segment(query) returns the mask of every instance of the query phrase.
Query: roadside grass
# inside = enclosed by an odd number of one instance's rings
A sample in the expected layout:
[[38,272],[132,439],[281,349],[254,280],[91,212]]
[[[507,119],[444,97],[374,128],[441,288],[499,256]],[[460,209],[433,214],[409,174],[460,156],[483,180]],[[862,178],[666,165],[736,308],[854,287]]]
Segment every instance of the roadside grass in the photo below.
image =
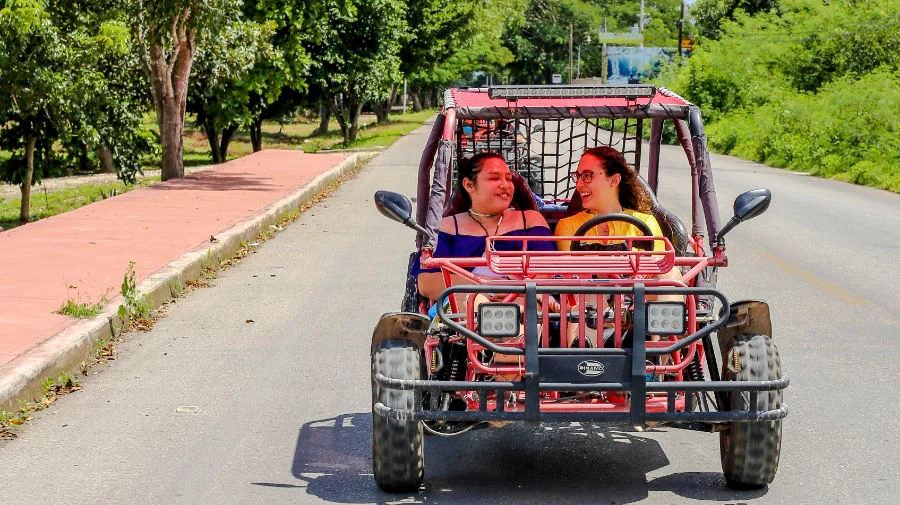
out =
[[102,308],[108,301],[103,297],[99,302],[95,303],[87,302],[82,302],[71,299],[66,300],[58,312],[60,314],[82,319],[89,319],[97,316],[102,312]]
[[[331,121],[327,134],[319,136],[311,136],[319,121],[301,118],[291,123],[267,122],[263,123],[263,149],[276,149],[300,150],[310,153],[329,150],[350,148],[387,147],[404,135],[419,127],[427,119],[435,114],[437,110],[426,110],[416,113],[392,114],[387,123],[376,125],[374,116],[364,116],[360,121],[360,129],[357,140],[349,145],[343,145],[343,139],[336,121]],[[108,197],[155,184],[159,182],[160,157],[144,160],[145,176],[139,176],[136,185],[127,185],[120,181],[102,184],[89,183],[69,188],[51,191],[41,190],[36,186],[32,189],[31,202],[31,220],[34,221],[73,210]],[[212,165],[209,145],[205,133],[192,126],[193,118],[187,118],[184,136],[184,162],[186,167]],[[0,226],[4,231],[18,226],[21,198],[0,198]],[[237,132],[229,145],[228,159],[232,160],[253,153],[249,135],[245,132]],[[154,116],[146,116],[145,126],[157,130]],[[0,152],[0,158],[9,157],[8,153]]]

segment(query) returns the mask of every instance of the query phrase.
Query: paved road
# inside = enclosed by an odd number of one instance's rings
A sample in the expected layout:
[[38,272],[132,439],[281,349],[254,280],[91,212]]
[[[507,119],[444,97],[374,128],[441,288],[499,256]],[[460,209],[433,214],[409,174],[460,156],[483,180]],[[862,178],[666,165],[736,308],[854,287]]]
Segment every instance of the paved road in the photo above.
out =
[[[419,129],[384,152],[355,178],[239,265],[221,274],[213,285],[174,303],[152,332],[129,335],[116,362],[83,381],[85,389],[59,401],[25,428],[18,440],[0,441],[0,497],[20,503],[410,503],[471,504],[526,503],[597,504],[649,503],[858,504],[894,503],[900,491],[900,465],[897,461],[899,406],[893,395],[898,379],[898,294],[888,283],[899,278],[900,196],[780,171],[724,157],[713,158],[724,217],[730,216],[730,200],[742,190],[766,185],[776,195],[768,213],[735,229],[728,238],[731,267],[721,273],[720,284],[733,299],[757,297],[772,301],[776,336],[792,385],[785,395],[792,412],[785,422],[783,458],[777,479],[766,491],[734,492],[723,486],[718,459],[718,441],[714,435],[668,430],[648,434],[624,433],[590,425],[481,430],[453,439],[429,438],[426,444],[426,492],[411,497],[381,494],[371,477],[368,339],[379,315],[398,306],[413,233],[379,216],[370,199],[377,188],[413,195],[415,166],[427,131]],[[661,198],[683,216],[688,209],[679,205],[689,188],[685,163],[670,163],[665,168]],[[675,151],[665,150],[665,159],[677,159]]]

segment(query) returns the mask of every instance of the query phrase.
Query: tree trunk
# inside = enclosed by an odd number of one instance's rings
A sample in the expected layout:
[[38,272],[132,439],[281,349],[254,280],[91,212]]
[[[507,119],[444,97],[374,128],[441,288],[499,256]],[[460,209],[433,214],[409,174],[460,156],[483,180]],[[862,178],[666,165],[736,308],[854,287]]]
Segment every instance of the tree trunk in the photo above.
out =
[[348,109],[350,110],[349,144],[353,142],[357,139],[359,128],[359,118],[362,110],[363,104],[358,102],[356,99],[351,99]]
[[376,121],[379,125],[387,122],[389,118],[390,105],[390,101],[381,101],[373,104],[373,109],[375,113],[376,117]]
[[[188,7],[177,12],[171,23],[164,21],[158,24],[151,21],[147,34],[149,49],[149,58],[145,51],[142,55],[142,66],[151,83],[151,92],[159,126],[162,152],[161,181],[184,177],[183,150],[183,134],[187,92],[191,68],[196,49],[195,42],[195,30],[190,28],[192,12]],[[166,54],[167,47],[160,33],[171,33],[172,53]]]
[[91,168],[89,162],[88,150],[87,145],[83,142],[79,142],[79,171],[83,173],[90,171]]
[[410,93],[413,103],[413,112],[420,112],[422,109],[422,105],[420,101],[419,94],[419,89],[411,89]]
[[331,117],[331,108],[323,100],[319,105],[319,125],[316,129],[312,134],[314,136],[318,136],[327,134],[328,129],[328,125],[330,121]]
[[253,120],[250,125],[250,133],[252,148],[252,152],[259,152],[262,148],[262,141],[261,132],[262,118],[260,117]]
[[212,158],[214,164],[221,164],[224,160],[222,159],[219,138],[219,134],[216,128],[214,121],[210,118],[203,115],[201,122],[208,138],[208,142],[210,146]]
[[[237,128],[237,126],[232,124],[228,126],[223,129],[220,141],[220,157],[223,162],[227,161],[227,157],[228,147],[233,135]],[[254,150],[255,153],[258,150]]]
[[102,171],[106,173],[116,173],[116,169],[113,161],[112,154],[109,150],[101,146],[98,150],[98,157]]
[[372,105],[375,112],[378,125],[389,121],[389,115],[392,107],[397,98],[398,86],[396,84],[392,86],[390,96],[384,101]]
[[440,104],[440,91],[438,88],[434,88],[431,90],[432,98],[432,107],[438,107]]
[[351,141],[349,139],[350,135],[349,128],[350,130],[349,119],[346,115],[347,110],[343,93],[340,93],[332,99],[333,112],[342,132],[343,140],[343,144],[346,145]]
[[30,218],[30,202],[33,176],[34,172],[34,159],[35,145],[37,140],[37,136],[32,135],[28,139],[26,146],[26,172],[21,184],[21,196],[20,215],[19,220],[20,224],[25,224],[29,222]]

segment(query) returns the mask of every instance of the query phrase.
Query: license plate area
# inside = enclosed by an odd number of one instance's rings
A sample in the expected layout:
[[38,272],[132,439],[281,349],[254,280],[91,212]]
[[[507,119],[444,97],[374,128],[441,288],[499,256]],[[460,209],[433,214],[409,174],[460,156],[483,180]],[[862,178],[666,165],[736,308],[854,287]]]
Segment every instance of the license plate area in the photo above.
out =
[[576,384],[589,383],[625,383],[630,382],[631,366],[631,358],[627,356],[594,356],[581,354],[583,355],[556,355],[539,357],[541,383],[572,383]]

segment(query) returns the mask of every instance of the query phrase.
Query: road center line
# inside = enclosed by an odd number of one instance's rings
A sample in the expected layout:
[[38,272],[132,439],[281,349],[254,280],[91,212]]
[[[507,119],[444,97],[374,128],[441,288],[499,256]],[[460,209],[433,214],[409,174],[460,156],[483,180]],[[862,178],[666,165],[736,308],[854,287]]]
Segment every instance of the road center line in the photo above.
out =
[[868,305],[869,302],[852,294],[836,285],[821,278],[812,273],[805,270],[782,258],[762,249],[757,248],[756,253],[772,264],[781,268],[793,274],[803,280],[817,287],[821,290],[850,304],[860,306]]

